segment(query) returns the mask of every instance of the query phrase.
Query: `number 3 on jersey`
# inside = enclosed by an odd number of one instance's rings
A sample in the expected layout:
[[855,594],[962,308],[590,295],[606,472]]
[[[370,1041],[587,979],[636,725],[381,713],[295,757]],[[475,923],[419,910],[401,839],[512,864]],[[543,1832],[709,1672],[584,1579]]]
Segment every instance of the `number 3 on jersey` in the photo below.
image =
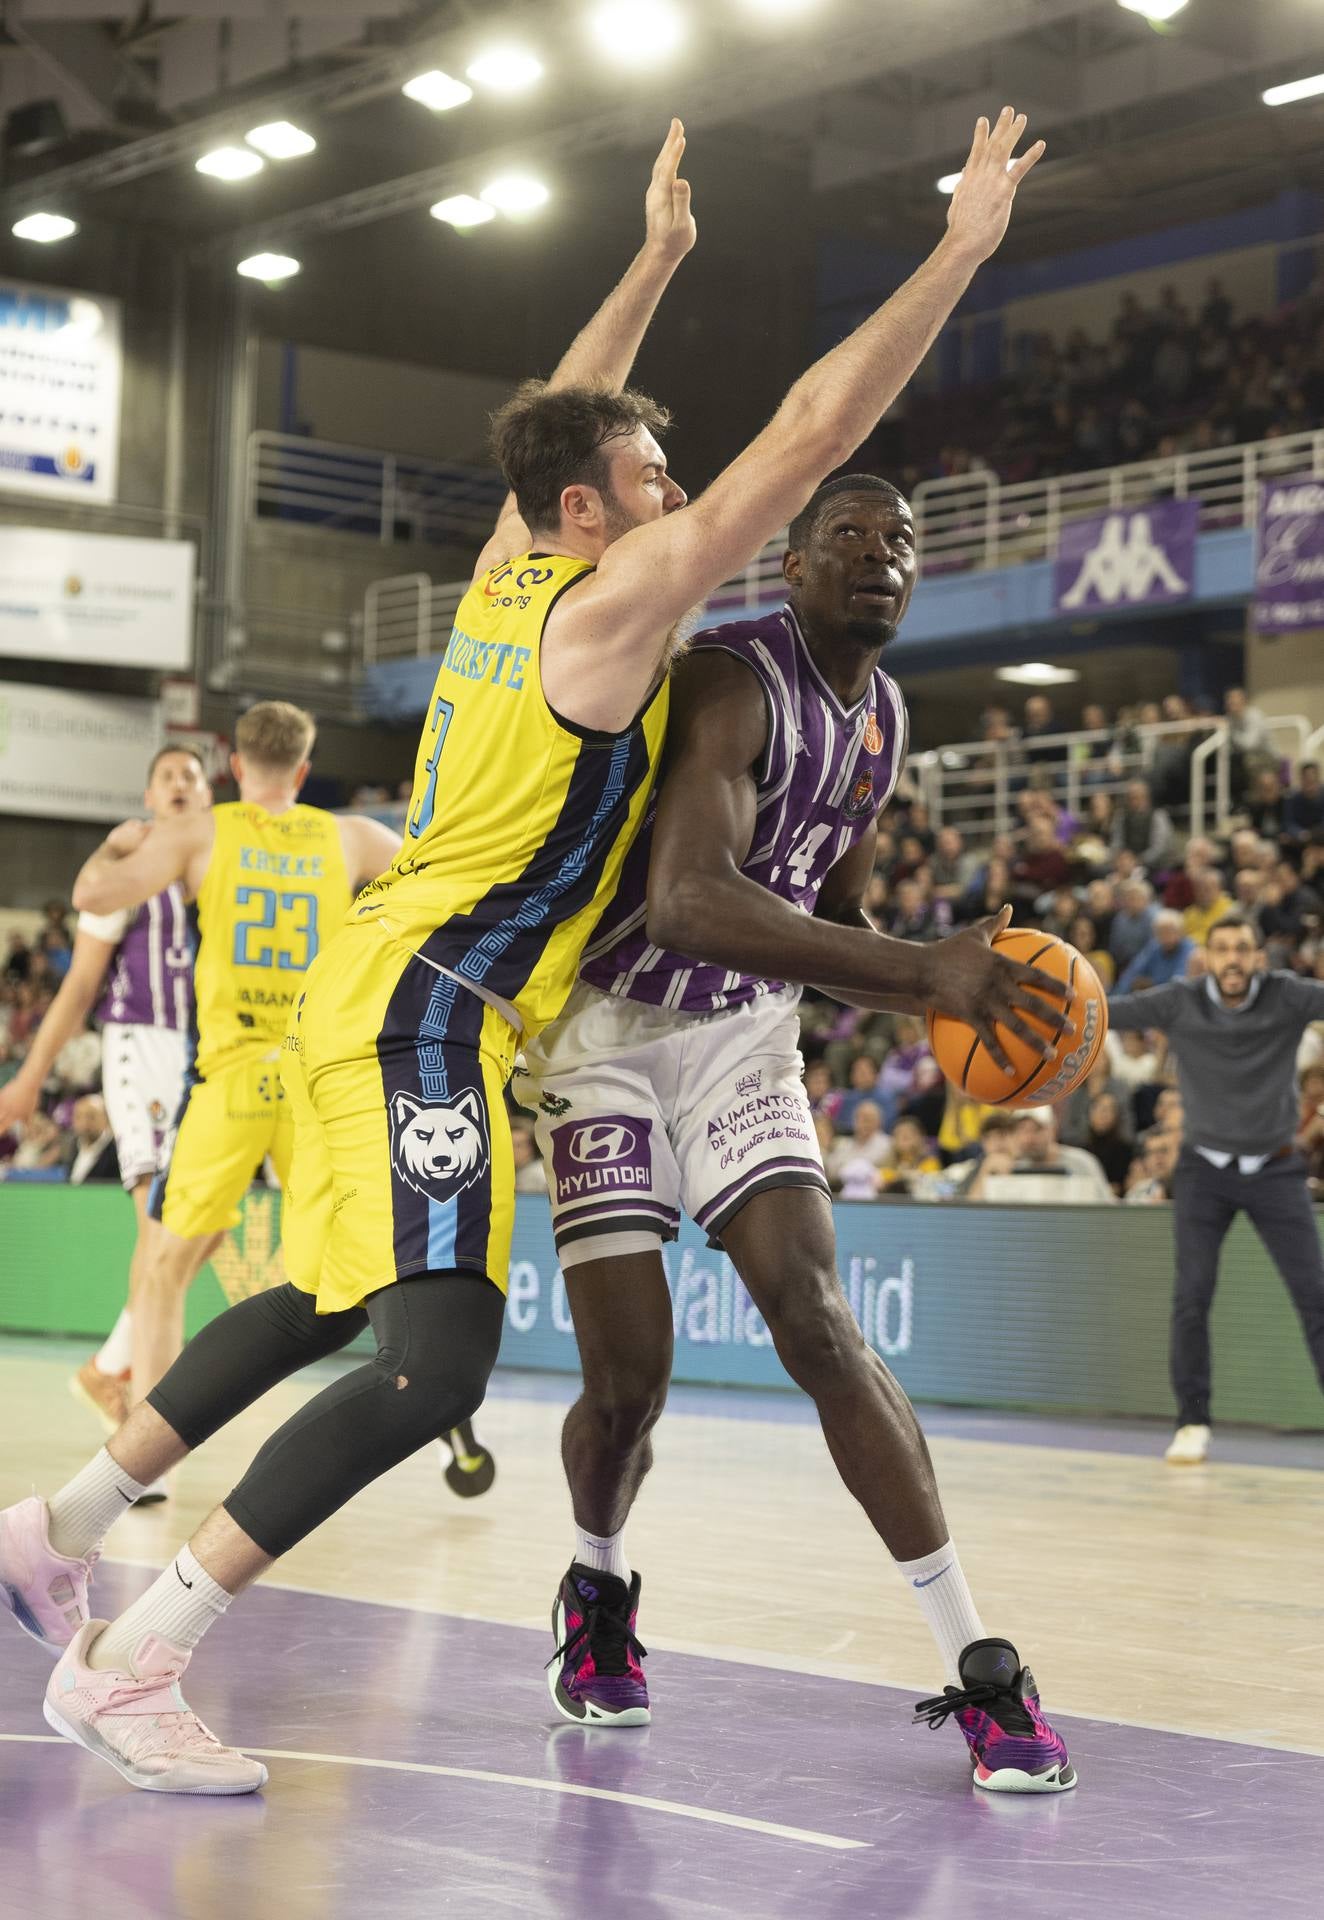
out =
[[[303,892],[280,892],[262,887],[242,886],[236,890],[236,907],[255,909],[251,918],[236,922],[233,957],[234,966],[251,966],[282,971],[307,971],[319,948],[317,895]],[[278,925],[279,914],[292,915],[292,926]],[[277,936],[271,944],[255,937],[268,932]]]
[[416,839],[421,837],[431,824],[435,810],[439,761],[453,710],[451,702],[437,696],[432,721],[433,742],[430,754],[425,764],[426,783],[408,818],[407,829],[410,836]]

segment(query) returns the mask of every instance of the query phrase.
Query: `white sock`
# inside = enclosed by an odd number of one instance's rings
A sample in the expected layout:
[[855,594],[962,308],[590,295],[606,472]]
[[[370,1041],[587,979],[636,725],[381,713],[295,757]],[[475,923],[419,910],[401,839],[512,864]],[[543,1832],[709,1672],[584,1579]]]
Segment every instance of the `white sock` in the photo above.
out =
[[113,1523],[145,1491],[145,1484],[136,1482],[117,1464],[103,1446],[90,1462],[48,1502],[50,1543],[57,1553],[82,1558],[100,1545]]
[[623,1547],[623,1529],[610,1536],[596,1536],[576,1526],[576,1540],[575,1561],[583,1566],[619,1577],[628,1586],[631,1580],[631,1572],[625,1557]]
[[960,1686],[959,1655],[972,1642],[986,1637],[956,1552],[950,1541],[928,1556],[895,1564],[912,1589],[940,1651],[950,1684]]
[[127,1305],[120,1313],[108,1337],[94,1358],[93,1364],[99,1372],[118,1378],[130,1369],[132,1357],[132,1334],[130,1313]]
[[192,1651],[208,1629],[224,1614],[233,1597],[204,1570],[187,1544],[141,1598],[135,1602],[92,1643],[88,1663],[96,1669],[129,1670],[132,1657],[146,1635],[153,1634],[182,1651]]

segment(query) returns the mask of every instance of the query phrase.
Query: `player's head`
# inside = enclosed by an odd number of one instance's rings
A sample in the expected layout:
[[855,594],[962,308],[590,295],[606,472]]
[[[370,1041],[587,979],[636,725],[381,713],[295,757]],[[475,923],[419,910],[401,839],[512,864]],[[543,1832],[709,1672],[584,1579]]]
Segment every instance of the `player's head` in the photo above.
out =
[[840,476],[820,486],[791,524],[783,568],[796,612],[806,630],[821,638],[849,640],[866,647],[883,647],[893,638],[909,604],[917,569],[914,519],[905,497],[890,483],[867,473]]
[[616,538],[686,504],[686,495],[668,474],[665,455],[656,438],[671,424],[668,412],[641,392],[627,388],[618,392],[594,385],[553,390],[540,381],[525,382],[493,417],[492,442],[497,461],[533,538],[596,559]]
[[1260,942],[1252,923],[1240,914],[1226,914],[1210,928],[1206,942],[1208,969],[1222,998],[1234,1005],[1245,999],[1258,965]]
[[212,793],[200,755],[193,748],[167,745],[158,750],[150,763],[144,797],[146,809],[155,821],[162,821],[183,814],[204,810],[211,805]]
[[263,701],[251,706],[238,720],[235,730],[235,749],[231,756],[231,768],[239,790],[297,792],[307,776],[316,729],[311,714],[285,701]]

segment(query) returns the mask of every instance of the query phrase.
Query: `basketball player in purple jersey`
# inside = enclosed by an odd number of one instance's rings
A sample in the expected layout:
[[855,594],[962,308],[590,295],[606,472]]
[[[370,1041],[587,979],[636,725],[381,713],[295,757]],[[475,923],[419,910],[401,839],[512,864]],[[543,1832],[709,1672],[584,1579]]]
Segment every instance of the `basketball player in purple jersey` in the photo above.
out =
[[[193,1012],[193,945],[183,888],[173,884],[137,908],[104,915],[80,914],[71,967],[35,1037],[19,1075],[0,1094],[0,1132],[32,1116],[56,1057],[69,1038],[82,1029],[93,1009],[102,1031],[102,1086],[124,1185],[133,1197],[139,1227],[129,1275],[129,1302],[100,1351],[72,1377],[71,1387],[113,1433],[127,1415],[132,1354],[132,1308],[153,1228],[147,1210],[149,1192],[162,1159],[167,1133],[182,1101]],[[166,746],[151,761],[144,799],[147,814],[157,823],[208,809],[212,798],[202,762],[192,748]]]
[[[597,928],[567,1010],[530,1048],[518,1096],[537,1111],[538,1140],[550,1170],[555,1233],[582,1358],[585,1389],[564,1423],[563,1452],[578,1533],[574,1559],[556,1598],[550,1685],[559,1712],[578,1723],[640,1725],[651,1717],[635,1630],[640,1581],[623,1552],[624,1521],[651,1460],[650,1431],[666,1402],[674,1328],[660,1246],[677,1235],[682,1205],[733,1262],[791,1376],[815,1401],[833,1460],[914,1590],[941,1652],[950,1685],[919,1710],[935,1726],[954,1713],[972,1751],[975,1784],[994,1791],[1058,1792],[1076,1785],[1064,1743],[1041,1716],[1034,1680],[1007,1639],[986,1637],[949,1535],[924,1437],[903,1390],[861,1335],[838,1279],[831,1201],[803,1083],[794,981],[819,983],[850,1004],[920,1012],[929,998],[880,996],[842,960],[841,930],[872,931],[862,903],[874,860],[877,816],[891,796],[907,749],[906,707],[879,660],[908,607],[916,572],[915,529],[908,504],[886,481],[851,474],[823,485],[793,522],[784,566],[789,604],[768,618],[700,633],[674,677],[666,779],[618,890]],[[927,949],[933,990],[952,987],[1005,920],[1004,914]]]

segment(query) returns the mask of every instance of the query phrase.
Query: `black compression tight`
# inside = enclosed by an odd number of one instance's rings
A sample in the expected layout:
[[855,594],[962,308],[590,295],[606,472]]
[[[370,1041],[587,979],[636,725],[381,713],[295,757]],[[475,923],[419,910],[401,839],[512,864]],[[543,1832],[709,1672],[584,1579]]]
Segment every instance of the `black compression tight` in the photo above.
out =
[[369,1325],[377,1340],[376,1356],[318,1393],[269,1438],[224,1504],[231,1517],[266,1554],[279,1557],[383,1472],[472,1415],[482,1403],[500,1344],[505,1301],[498,1288],[484,1277],[455,1273],[430,1273],[395,1282],[369,1296],[363,1307],[317,1316],[313,1298],[286,1284],[243,1301],[204,1327],[148,1397],[149,1403],[193,1449],[273,1386],[308,1364],[338,1351]]

